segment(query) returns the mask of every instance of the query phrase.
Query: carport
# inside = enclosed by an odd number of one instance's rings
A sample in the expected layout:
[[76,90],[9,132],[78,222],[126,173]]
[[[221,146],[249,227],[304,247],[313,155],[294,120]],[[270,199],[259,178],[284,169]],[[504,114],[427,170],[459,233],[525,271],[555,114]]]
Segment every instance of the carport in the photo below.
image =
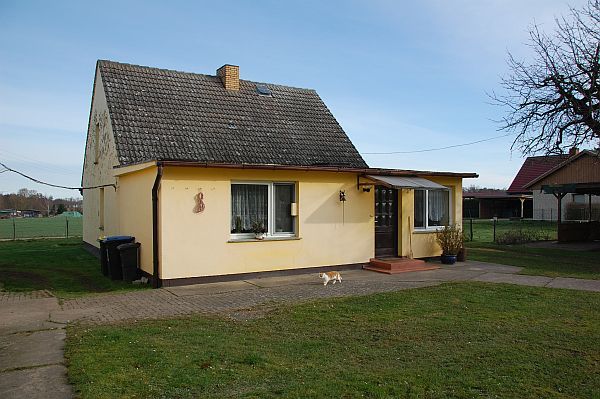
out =
[[574,222],[566,223],[562,221],[562,212],[558,212],[558,241],[591,241],[600,239],[600,220],[593,220],[592,205],[592,196],[600,196],[600,182],[596,183],[578,183],[564,184],[542,185],[541,190],[546,194],[552,194],[557,200],[559,210],[562,209],[562,200],[566,194],[582,194],[588,196],[588,220],[584,222]]

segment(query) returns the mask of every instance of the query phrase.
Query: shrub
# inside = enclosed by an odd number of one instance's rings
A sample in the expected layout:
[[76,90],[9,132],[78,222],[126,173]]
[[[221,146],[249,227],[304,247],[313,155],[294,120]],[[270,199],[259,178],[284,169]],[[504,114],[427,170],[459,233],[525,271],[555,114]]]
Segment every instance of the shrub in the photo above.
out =
[[453,225],[445,226],[441,229],[436,232],[436,239],[441,248],[444,255],[457,255],[459,251],[463,248],[463,235],[462,231],[459,226]]
[[496,243],[505,245],[509,245],[520,244],[538,241],[544,241],[550,239],[548,233],[541,231],[535,231],[519,229],[517,230],[513,230],[497,234],[496,239]]

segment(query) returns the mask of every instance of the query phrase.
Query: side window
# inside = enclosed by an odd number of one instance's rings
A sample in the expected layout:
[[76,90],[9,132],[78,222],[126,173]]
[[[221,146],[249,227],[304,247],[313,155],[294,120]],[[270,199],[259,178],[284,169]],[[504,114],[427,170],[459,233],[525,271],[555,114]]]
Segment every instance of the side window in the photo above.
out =
[[295,195],[294,184],[286,183],[276,183],[274,186],[274,229],[275,233],[288,233],[292,234],[295,230],[294,225],[294,218],[291,213],[292,203],[295,203]]
[[268,227],[268,191],[269,186],[266,184],[231,184],[231,233],[238,234],[252,232],[252,224],[256,222],[262,222],[264,227]]
[[439,226],[445,226],[450,224],[450,190],[439,190],[414,190],[414,228],[421,229],[433,228]]

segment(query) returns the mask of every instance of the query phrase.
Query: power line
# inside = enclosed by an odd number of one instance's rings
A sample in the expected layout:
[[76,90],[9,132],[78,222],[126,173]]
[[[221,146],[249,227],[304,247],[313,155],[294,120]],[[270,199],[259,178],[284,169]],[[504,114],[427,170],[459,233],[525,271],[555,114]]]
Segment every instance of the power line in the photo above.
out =
[[41,168],[48,172],[61,175],[72,175],[74,171],[62,167],[45,162],[41,162],[28,157],[11,152],[4,149],[0,149],[0,156],[10,161],[13,160],[20,163],[26,163],[30,164],[34,167]]
[[448,146],[435,148],[417,150],[407,151],[378,152],[363,152],[360,154],[369,155],[382,155],[403,154],[407,154],[429,152],[436,151],[454,148],[472,145],[501,138],[511,135],[511,132],[506,134],[476,141]]
[[15,173],[30,180],[39,184],[46,185],[51,187],[67,189],[72,190],[82,190],[99,188],[106,187],[112,187],[116,190],[116,184],[107,184],[95,186],[83,187],[72,187],[53,184],[42,181],[27,175],[19,171],[10,168],[4,164],[0,162],[0,166],[5,167],[3,168],[7,169],[2,172],[9,171]]

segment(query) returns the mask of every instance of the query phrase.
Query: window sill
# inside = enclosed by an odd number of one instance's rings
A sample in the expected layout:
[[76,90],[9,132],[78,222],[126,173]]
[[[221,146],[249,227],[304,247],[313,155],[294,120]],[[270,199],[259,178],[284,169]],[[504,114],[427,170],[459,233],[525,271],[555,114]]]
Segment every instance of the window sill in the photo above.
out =
[[280,241],[286,241],[301,240],[301,237],[293,236],[271,236],[269,237],[265,237],[265,238],[261,240],[254,238],[249,237],[239,238],[232,238],[227,241],[229,243],[252,242],[257,242]]
[[434,233],[442,229],[443,229],[444,226],[437,226],[435,227],[431,227],[423,229],[424,228],[415,228],[413,231],[413,233],[418,234],[423,234]]

